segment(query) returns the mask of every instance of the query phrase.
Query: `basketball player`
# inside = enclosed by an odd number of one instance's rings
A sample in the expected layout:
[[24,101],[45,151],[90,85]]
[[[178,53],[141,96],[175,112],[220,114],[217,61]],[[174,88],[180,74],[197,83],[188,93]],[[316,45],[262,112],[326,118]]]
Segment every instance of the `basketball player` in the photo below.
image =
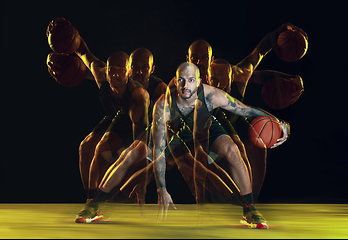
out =
[[[130,60],[128,55],[121,51],[112,54],[105,63],[94,56],[89,50],[84,40],[81,37],[81,42],[79,47],[76,52],[93,75],[99,89],[99,97],[107,114],[104,118],[86,138],[80,149],[80,167],[84,185],[88,185],[88,189],[93,193],[87,193],[92,196],[105,172],[110,165],[124,149],[136,140],[147,139],[145,130],[148,125],[148,109],[150,105],[149,93],[137,82],[130,78],[132,72]],[[89,148],[89,151],[82,151]]]
[[[132,52],[130,56],[131,76],[134,80],[138,82],[148,91],[150,99],[150,103],[147,116],[152,117],[152,107],[154,103],[159,97],[160,95],[164,93],[167,85],[159,78],[152,75],[156,66],[153,63],[153,55],[147,48],[138,48]],[[105,128],[109,123],[107,115],[90,134],[81,142],[79,150],[80,154],[80,171],[83,184],[85,189],[90,189],[87,192],[87,197],[88,199],[92,198],[99,183],[107,168],[103,168],[103,171],[99,171],[99,179],[94,175],[89,175],[90,168],[94,168],[96,163],[92,162],[93,166],[91,163],[95,149],[102,135],[98,130],[100,127]],[[115,153],[108,157],[110,164],[114,163],[115,159],[118,159],[122,152],[134,142],[128,142]],[[114,126],[123,129],[123,125],[118,125]],[[129,131],[128,136],[132,136],[132,131]],[[92,184],[88,187],[89,180]]]
[[[174,82],[176,90],[166,96],[167,101],[163,95],[157,102],[155,106],[153,120],[154,154],[156,178],[159,204],[167,209],[169,205],[173,203],[172,199],[166,188],[165,179],[165,161],[162,153],[166,144],[165,139],[171,139],[171,136],[178,134],[183,140],[192,152],[193,139],[189,129],[193,129],[193,112],[197,98],[204,108],[209,112],[216,108],[220,107],[235,114],[252,119],[259,116],[270,116],[268,113],[254,108],[248,107],[219,89],[201,83],[197,66],[191,63],[183,63],[178,68]],[[255,210],[249,174],[241,157],[238,149],[227,133],[213,117],[209,132],[209,146],[210,150],[229,161],[232,166],[231,176],[239,189],[245,204],[243,209],[244,219],[247,223],[255,227],[262,228],[269,228],[261,215]],[[279,121],[284,136],[278,141],[277,146],[285,142],[288,136],[289,126]],[[207,158],[202,158],[198,161],[207,161]],[[174,151],[170,142],[171,154]],[[166,136],[171,131],[173,135]],[[169,127],[170,131],[166,131]]]
[[[138,48],[131,53],[130,58],[130,63],[132,70],[132,78],[143,85],[144,88],[148,91],[150,99],[150,104],[148,112],[149,122],[152,118],[152,107],[154,103],[165,91],[167,85],[159,78],[152,75],[156,66],[153,63],[153,55],[147,48]],[[115,171],[114,169],[121,163],[116,172],[121,174],[114,180],[118,183],[112,187],[117,188],[117,184],[121,184],[121,180],[125,181],[129,176],[130,172],[125,176],[130,166],[140,162],[142,160],[146,161],[145,157],[139,157],[145,155],[145,151],[141,145],[138,145],[140,141],[135,141],[125,149],[123,149],[119,155],[113,154],[113,160],[109,161],[113,163],[107,172]],[[88,159],[83,158],[87,154],[81,154],[85,152],[87,153],[91,152],[90,144],[90,140],[87,135],[85,140],[81,143],[80,150],[80,163],[88,164]],[[89,194],[88,199],[92,199],[96,191],[95,189]],[[131,159],[132,162],[124,161],[125,156]],[[80,174],[83,176],[88,174],[88,168],[85,168],[85,174]],[[95,135],[93,131],[90,135]],[[109,174],[106,174],[105,180]],[[150,129],[151,125],[146,128]],[[121,124],[119,128],[123,127]]]

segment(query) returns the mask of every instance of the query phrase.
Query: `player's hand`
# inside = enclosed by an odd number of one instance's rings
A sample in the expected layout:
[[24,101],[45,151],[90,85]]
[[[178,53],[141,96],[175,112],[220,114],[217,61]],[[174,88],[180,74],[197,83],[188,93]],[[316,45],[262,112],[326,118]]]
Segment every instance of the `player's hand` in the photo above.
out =
[[296,31],[302,33],[305,37],[308,42],[308,36],[305,31],[304,31],[300,28],[290,23],[285,23],[284,25],[286,26],[286,30],[290,30],[296,32]]
[[284,81],[290,82],[292,84],[294,92],[293,92],[291,100],[291,104],[295,103],[299,98],[304,91],[303,81],[301,77],[297,75],[293,78],[289,78],[289,79],[284,78]]
[[271,149],[279,146],[285,142],[289,137],[290,133],[290,127],[289,123],[285,122],[284,120],[280,120],[279,123],[280,127],[282,131],[282,135],[272,147],[270,147]]
[[52,30],[58,25],[64,24],[71,25],[71,23],[64,18],[62,17],[58,17],[60,18],[57,18],[51,21],[48,26],[46,32],[46,36],[48,37]]
[[48,54],[46,61],[46,64],[48,68],[49,73],[50,73],[53,78],[57,79],[60,73],[61,65],[59,64],[60,58],[64,56],[68,56],[68,54],[60,53],[50,52],[52,53]]
[[167,214],[168,209],[170,204],[172,204],[174,209],[177,209],[173,202],[171,197],[166,188],[162,187],[158,188],[158,190],[157,188],[159,209],[157,214],[157,218],[156,222],[158,223],[166,220]]

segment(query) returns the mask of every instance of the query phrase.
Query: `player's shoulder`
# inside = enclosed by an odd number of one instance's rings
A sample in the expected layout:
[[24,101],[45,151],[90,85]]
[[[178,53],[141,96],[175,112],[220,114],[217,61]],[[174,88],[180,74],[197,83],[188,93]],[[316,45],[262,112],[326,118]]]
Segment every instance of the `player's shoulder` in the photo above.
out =
[[163,107],[165,105],[166,95],[165,93],[163,94],[159,97],[155,103],[155,107],[161,107],[161,106]]
[[202,86],[203,84],[204,94],[205,96],[212,95],[216,95],[214,94],[219,93],[223,90],[221,90],[219,88],[212,86],[203,83]]
[[130,92],[133,99],[136,100],[148,99],[149,97],[148,91],[138,82],[134,80],[130,77],[128,80],[128,89]]
[[150,81],[156,82],[159,83],[164,81],[160,78],[151,74],[149,78],[149,82]]

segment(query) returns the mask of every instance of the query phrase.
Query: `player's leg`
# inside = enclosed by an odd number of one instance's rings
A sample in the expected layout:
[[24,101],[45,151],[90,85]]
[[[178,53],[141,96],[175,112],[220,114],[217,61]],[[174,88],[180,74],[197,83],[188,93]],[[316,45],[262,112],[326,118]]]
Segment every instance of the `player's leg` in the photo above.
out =
[[80,175],[82,180],[83,186],[86,191],[87,195],[87,198],[89,198],[88,194],[89,178],[89,172],[91,163],[94,155],[95,149],[98,143],[101,139],[104,133],[110,124],[112,120],[109,116],[105,116],[97,125],[92,131],[91,133],[86,136],[84,140],[80,143],[79,150],[79,165]]
[[91,132],[91,133],[87,135],[83,141],[81,143],[79,147],[79,168],[82,181],[84,189],[87,191],[88,187],[89,179],[89,173],[90,165],[92,161],[94,155],[95,149],[99,141],[101,140],[102,136],[101,134],[95,132]]
[[106,132],[101,139],[97,145],[92,162],[90,167],[89,186],[90,191],[95,190],[100,182],[106,171],[110,166],[118,157],[116,149],[123,149],[124,145],[123,141],[120,136],[112,132]]
[[96,190],[106,171],[119,157],[124,150],[133,143],[132,130],[132,123],[128,115],[122,113],[115,116],[112,121],[110,125],[104,134],[102,138],[98,144],[95,150],[94,156],[90,167],[89,186],[90,195],[93,196]]
[[107,169],[105,174],[99,185],[99,187],[94,190],[94,196],[90,199],[88,199],[84,207],[75,218],[75,222],[80,222],[85,223],[90,221],[94,219],[94,221],[100,220],[102,217],[98,215],[98,204],[105,202],[110,192],[123,181],[126,181],[125,176],[131,167],[141,160],[145,159],[147,149],[147,145],[141,141],[135,141],[130,147],[124,150],[118,160],[122,159],[121,161],[115,162]]
[[131,146],[122,152],[120,158],[124,159],[117,164],[116,162],[109,167],[104,176],[98,188],[107,193],[108,193],[122,181],[128,169],[140,161],[145,159],[147,150],[147,146],[144,142],[136,140]]
[[254,205],[255,203],[253,197],[252,190],[249,173],[237,146],[233,141],[228,135],[222,135],[214,141],[212,150],[216,152],[220,156],[226,159],[228,163],[232,179],[233,179],[240,191],[241,199],[243,203],[243,212],[242,223],[251,227],[258,228],[268,228],[267,224],[263,217],[256,209]]
[[237,146],[239,150],[241,156],[246,166],[250,177],[250,181],[253,187],[253,177],[251,165],[250,165],[248,157],[246,150],[246,148],[241,140],[237,134],[233,134],[231,135],[230,135],[233,141]]
[[252,178],[253,180],[252,185],[252,189],[254,197],[254,201],[257,202],[258,197],[260,193],[264,180],[266,172],[266,164],[267,152],[267,148],[260,148],[253,144],[250,140],[246,140],[244,143],[249,161],[251,166],[252,172]]
[[229,165],[229,171],[234,181],[237,185],[240,190],[241,194],[243,195],[251,193],[251,189],[249,173],[245,164],[240,154],[238,147],[228,135],[222,135],[214,141],[212,148],[213,151],[217,153],[219,157],[226,159]]

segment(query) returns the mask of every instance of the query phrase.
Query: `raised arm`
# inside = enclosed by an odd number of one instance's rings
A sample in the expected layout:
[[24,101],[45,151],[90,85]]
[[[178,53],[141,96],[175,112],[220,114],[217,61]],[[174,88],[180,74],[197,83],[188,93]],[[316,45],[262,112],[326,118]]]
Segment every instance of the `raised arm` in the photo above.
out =
[[[252,53],[245,58],[241,61],[233,68],[234,80],[242,95],[244,94],[247,84],[253,73],[261,61],[267,54],[267,53],[271,51],[275,45],[277,41],[277,37],[284,31],[290,29],[288,30],[298,31],[302,33],[307,38],[307,34],[300,28],[290,23],[285,23],[274,31],[271,32],[264,37],[255,48]],[[256,79],[252,79],[255,81]]]
[[100,60],[92,54],[89,50],[85,41],[81,38],[81,42],[79,47],[75,52],[81,59],[93,75],[94,79],[99,87],[103,81],[107,81],[106,78],[106,63]]
[[265,84],[271,79],[276,78],[280,78],[287,82],[288,82],[292,85],[293,89],[292,98],[291,104],[292,104],[297,101],[300,96],[304,91],[304,87],[302,78],[298,75],[293,75],[275,71],[271,70],[258,70],[254,72],[249,81],[252,82],[261,84]]

